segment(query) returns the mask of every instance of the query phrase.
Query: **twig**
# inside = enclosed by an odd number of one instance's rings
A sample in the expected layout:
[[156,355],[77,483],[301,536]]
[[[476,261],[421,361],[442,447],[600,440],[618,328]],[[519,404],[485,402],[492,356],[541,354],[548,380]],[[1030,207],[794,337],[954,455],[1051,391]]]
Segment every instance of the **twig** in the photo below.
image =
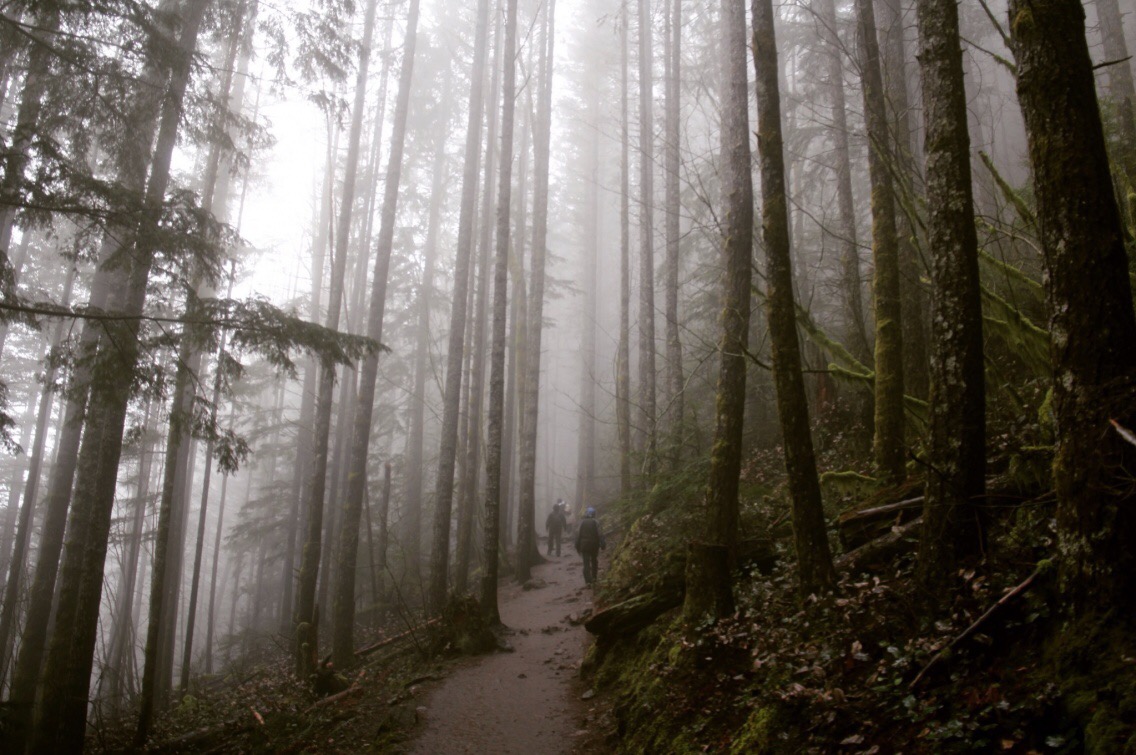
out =
[[1041,574],[1041,570],[1039,566],[1028,578],[1008,592],[944,648],[938,651],[927,664],[912,681],[909,685],[909,689],[914,689],[925,677],[931,669],[935,666],[951,651],[971,636],[999,610],[1012,600],[1027,591]]
[[415,633],[438,623],[441,618],[436,618],[428,621],[418,627],[414,627],[400,634],[380,641],[355,651],[356,656],[362,658],[394,643],[409,637],[416,637]]
[[355,684],[343,691],[322,699],[313,704],[303,711],[303,716],[315,710],[329,706],[363,692],[363,688],[360,684]]

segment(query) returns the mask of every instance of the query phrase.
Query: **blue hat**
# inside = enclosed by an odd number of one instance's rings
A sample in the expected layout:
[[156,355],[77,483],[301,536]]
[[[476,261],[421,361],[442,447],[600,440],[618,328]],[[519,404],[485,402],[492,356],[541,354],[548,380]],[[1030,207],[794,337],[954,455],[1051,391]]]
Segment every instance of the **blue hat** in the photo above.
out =
[[586,517],[595,517],[596,513],[596,509],[593,507],[588,507],[585,512]]

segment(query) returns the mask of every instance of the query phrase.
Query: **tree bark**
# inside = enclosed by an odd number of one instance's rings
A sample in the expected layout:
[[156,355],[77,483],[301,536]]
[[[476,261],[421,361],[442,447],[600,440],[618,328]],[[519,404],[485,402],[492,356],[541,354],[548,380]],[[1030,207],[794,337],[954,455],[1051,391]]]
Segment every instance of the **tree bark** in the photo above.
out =
[[954,573],[959,557],[980,550],[982,533],[978,506],[985,490],[986,460],[984,366],[981,297],[978,263],[978,245],[973,206],[969,135],[957,6],[954,0],[919,0],[917,5],[921,47],[919,58],[922,71],[925,135],[928,247],[930,251],[932,282],[932,336],[930,400],[930,444],[919,560],[920,577],[929,587],[943,585]]
[[889,169],[892,164],[885,95],[883,88],[879,50],[872,0],[856,0],[861,65],[869,146],[869,167],[871,190],[873,253],[875,272],[873,287],[876,322],[875,365],[875,407],[874,454],[878,473],[887,484],[899,484],[905,477],[903,349],[898,248],[893,180]]
[[[705,501],[707,527],[705,543],[690,547],[686,569],[687,587],[684,617],[692,625],[708,614],[717,619],[734,613],[730,563],[737,545],[738,495],[745,407],[746,361],[750,326],[754,209],[747,66],[746,12],[744,0],[722,0],[720,29],[724,43],[721,96],[721,172],[725,222],[723,228],[719,360],[715,434]],[[776,84],[776,63],[768,73]]]
[[[774,378],[785,453],[800,590],[806,595],[830,588],[836,581],[826,530],[804,383],[796,321],[786,187],[774,14],[771,0],[752,0],[754,24],[753,41],[758,107],[758,141],[763,199],[762,226],[766,256],[767,304]],[[736,528],[736,504],[731,519],[722,523]]]
[[1054,371],[1054,411],[1058,433],[1053,472],[1058,501],[1057,518],[1061,581],[1070,604],[1076,611],[1107,610],[1130,616],[1136,593],[1136,509],[1130,471],[1136,464],[1136,449],[1110,427],[1110,419],[1129,429],[1136,423],[1133,377],[1136,373],[1136,323],[1120,218],[1113,191],[1085,33],[1083,7],[1075,0],[1012,0],[1009,5],[1011,45],[1017,64],[1017,90],[1026,126],[1046,275]]

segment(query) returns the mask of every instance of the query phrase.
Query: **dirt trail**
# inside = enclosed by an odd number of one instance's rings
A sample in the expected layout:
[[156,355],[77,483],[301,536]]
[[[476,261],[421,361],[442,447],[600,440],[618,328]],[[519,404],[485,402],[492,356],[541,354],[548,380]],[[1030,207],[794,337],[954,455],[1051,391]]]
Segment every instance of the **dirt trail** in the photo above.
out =
[[429,693],[423,714],[424,724],[408,744],[407,752],[423,755],[447,755],[451,753],[549,754],[597,751],[594,732],[586,730],[586,708],[580,699],[586,688],[578,678],[578,666],[588,638],[583,626],[572,626],[566,618],[591,606],[591,591],[583,587],[581,559],[565,548],[564,555],[534,569],[533,581],[538,587],[526,590],[512,582],[502,582],[500,601],[502,622],[513,631],[507,638],[514,652],[500,652],[467,661]]

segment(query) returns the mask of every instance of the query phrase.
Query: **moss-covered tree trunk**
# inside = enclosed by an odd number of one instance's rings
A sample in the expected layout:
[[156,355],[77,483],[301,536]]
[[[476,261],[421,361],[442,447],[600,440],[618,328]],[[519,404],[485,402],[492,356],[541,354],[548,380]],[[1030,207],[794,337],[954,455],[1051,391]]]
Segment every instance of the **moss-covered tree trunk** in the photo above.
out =
[[985,485],[985,399],[981,298],[978,264],[978,245],[973,206],[968,126],[956,0],[920,0],[917,4],[924,105],[928,242],[932,280],[932,336],[930,400],[930,435],[919,561],[921,578],[932,587],[952,575],[958,556],[978,550],[982,537],[978,509]]
[[697,622],[708,614],[718,619],[734,613],[729,556],[737,546],[738,492],[742,453],[748,342],[751,305],[754,205],[748,102],[746,0],[722,0],[720,30],[722,35],[721,154],[723,225],[720,332],[718,348],[720,363],[717,388],[715,436],[711,454],[710,473],[704,503],[706,524],[705,542],[691,544],[686,567],[687,582],[684,615],[688,622]]
[[767,306],[774,376],[790,491],[795,550],[798,560],[798,574],[800,591],[806,595],[826,589],[835,583],[835,572],[828,542],[810,423],[796,322],[783,141],[774,12],[771,0],[753,0],[753,42],[758,108],[758,143],[763,201],[762,228],[766,256]]
[[1084,26],[1084,11],[1078,0],[1011,0],[1009,7],[1011,42],[1017,65],[1017,89],[1027,131],[1050,308],[1057,444],[1053,470],[1058,503],[1057,517],[1061,578],[1073,606],[1130,612],[1136,597],[1136,501],[1131,472],[1136,466],[1136,448],[1121,438],[1109,420],[1131,428],[1136,422],[1136,325],[1119,213],[1114,196]]
[[874,454],[878,473],[885,482],[895,484],[905,478],[903,349],[900,275],[893,180],[891,173],[891,143],[872,0],[856,0],[857,24],[869,151],[869,170],[871,186],[872,244],[875,269],[873,287],[875,316],[876,320]]

